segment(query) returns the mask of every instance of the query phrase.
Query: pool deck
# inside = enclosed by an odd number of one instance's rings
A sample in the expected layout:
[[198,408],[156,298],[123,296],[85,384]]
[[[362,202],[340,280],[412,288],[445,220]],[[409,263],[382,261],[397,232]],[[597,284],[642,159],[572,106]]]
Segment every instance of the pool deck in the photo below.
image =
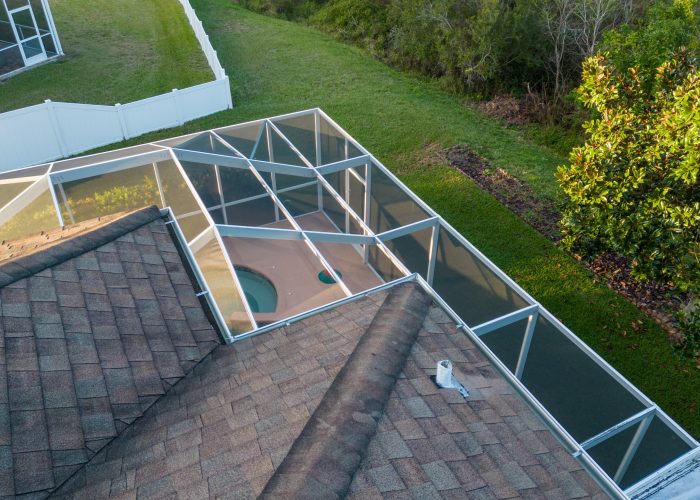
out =
[[[273,283],[277,291],[278,299],[277,310],[273,313],[257,313],[253,315],[258,323],[273,322],[331,302],[343,298],[344,294],[339,286],[326,284],[318,280],[318,273],[324,268],[305,242],[289,240],[265,240],[253,238],[236,238],[224,237],[224,244],[234,264],[247,267],[263,275]],[[380,278],[368,267],[363,263],[362,257],[352,245],[320,243],[315,245],[334,268],[342,273],[343,281],[351,292],[356,293],[381,284]],[[339,232],[322,211],[296,217],[297,223],[305,230],[332,232]],[[288,227],[288,223],[281,221],[264,226],[273,228]]]

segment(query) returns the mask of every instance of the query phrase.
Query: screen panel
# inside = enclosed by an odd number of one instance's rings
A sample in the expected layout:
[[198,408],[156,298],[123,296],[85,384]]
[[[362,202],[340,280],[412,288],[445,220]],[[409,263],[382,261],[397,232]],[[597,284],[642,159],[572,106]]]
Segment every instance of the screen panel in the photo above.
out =
[[204,242],[197,242],[197,248],[192,248],[194,257],[206,281],[210,291],[228,327],[232,333],[241,333],[251,330],[253,326],[246,311],[244,303],[238,288],[226,261],[223,251],[214,235],[214,230],[212,229],[204,237]]
[[385,174],[378,168],[372,167],[370,194],[371,198],[369,227],[377,234],[431,217],[398,186]]
[[436,291],[460,316],[470,326],[475,326],[530,305],[482,262],[442,225],[439,232],[433,287]]
[[544,317],[540,316],[536,325],[522,379],[524,384],[575,439],[581,442],[594,436],[644,409],[644,405],[616,380]]
[[204,231],[210,224],[181,172],[173,159],[157,163],[157,168],[165,202],[172,210],[184,235],[188,242]]
[[59,221],[47,179],[45,178],[39,181],[21,195],[5,206],[0,212],[0,241],[9,241],[58,228]]
[[100,216],[132,211],[152,205],[162,207],[162,203],[153,164],[148,164],[132,168],[63,183],[57,186],[57,194],[63,219],[68,223],[85,221]]
[[[228,143],[246,157],[250,158],[261,134],[264,134],[264,126],[264,122],[261,122],[248,125],[228,127],[214,130],[224,141]],[[264,135],[261,143],[264,143]]]
[[295,146],[306,159],[314,165],[317,165],[316,158],[315,119],[315,113],[309,113],[309,114],[276,120],[274,121],[275,125]]

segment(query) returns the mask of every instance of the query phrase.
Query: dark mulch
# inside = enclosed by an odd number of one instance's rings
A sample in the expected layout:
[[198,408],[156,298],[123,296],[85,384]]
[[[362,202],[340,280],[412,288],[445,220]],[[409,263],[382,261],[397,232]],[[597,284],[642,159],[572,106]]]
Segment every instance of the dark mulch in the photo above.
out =
[[[537,196],[529,185],[515,178],[500,168],[492,165],[466,145],[457,145],[444,151],[444,155],[451,165],[461,171],[483,189],[495,196],[498,200],[546,237],[556,243],[561,239],[558,224],[561,214],[555,202]],[[685,297],[668,284],[648,281],[640,282],[632,278],[630,262],[623,257],[612,253],[606,253],[591,261],[585,261],[576,256],[584,266],[596,275],[596,281],[600,281],[634,304],[660,324],[668,333],[670,339],[675,343],[683,339],[673,315],[680,307]]]
[[630,301],[655,320],[666,330],[671,340],[675,343],[681,342],[683,338],[672,312],[677,311],[688,298],[668,284],[650,281],[641,282],[634,279],[631,273],[631,267],[627,259],[613,253],[606,253],[589,262],[582,261],[582,264],[596,275],[596,281],[600,280],[608,286]]
[[445,156],[452,166],[458,169],[468,176],[482,188],[492,194],[502,203],[545,236],[553,241],[559,241],[560,235],[558,224],[560,213],[554,201],[538,197],[529,185],[517,179],[502,169],[492,165],[466,145],[457,145],[445,151]]

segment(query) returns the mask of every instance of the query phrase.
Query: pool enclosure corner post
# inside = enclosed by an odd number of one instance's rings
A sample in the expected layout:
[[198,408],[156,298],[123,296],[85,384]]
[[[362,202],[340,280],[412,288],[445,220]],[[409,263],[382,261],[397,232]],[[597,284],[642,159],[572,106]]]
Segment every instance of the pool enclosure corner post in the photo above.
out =
[[[370,158],[365,165],[365,194],[363,202],[364,202],[364,215],[363,219],[366,226],[370,228],[371,193],[372,195],[372,164]],[[363,260],[364,264],[368,264],[369,258],[369,246],[365,244],[363,254]]]
[[167,205],[161,180],[159,171],[157,167],[157,163],[153,161],[152,165],[154,170],[154,175],[158,189],[161,202],[163,208],[165,208]]
[[[316,157],[315,159],[317,168],[322,165],[321,142],[321,133],[320,128],[321,124],[320,119],[320,113],[317,108],[314,112],[314,118],[315,136],[314,135],[315,142],[315,153]],[[347,153],[346,156],[347,159]]]
[[528,319],[525,334],[523,339],[514,374],[520,381],[522,377],[529,352],[536,325],[539,315],[539,306],[536,306],[532,314],[528,316]]
[[[60,196],[61,194],[61,199],[64,205],[71,224],[75,224],[75,219],[67,197],[62,183],[58,182],[57,184],[58,186]],[[51,180],[51,176],[49,175],[49,176]],[[50,180],[51,184],[53,182]]]
[[630,464],[647,432],[656,413],[655,410],[648,413],[641,422],[630,443],[613,477],[614,481],[619,484],[629,468]]
[[[272,139],[269,124],[266,122],[264,126],[265,133],[265,137],[268,153],[268,159],[271,163],[275,163],[274,157],[274,153],[272,145]],[[276,196],[277,194],[277,181],[275,171],[270,173],[271,177],[272,189]],[[280,221],[280,217],[278,205],[274,204],[275,221],[278,222]]]
[[[321,129],[320,113],[317,108],[314,112],[314,134],[316,159],[316,166],[318,167],[322,165],[322,154],[321,150],[322,146],[321,139]],[[323,211],[324,207],[323,198],[323,186],[319,183],[317,183],[317,197],[318,201],[317,203],[319,211]]]
[[428,259],[428,267],[426,275],[426,280],[430,286],[433,286],[434,276],[435,271],[437,254],[439,239],[440,224],[439,219],[436,219],[435,223],[432,228],[431,235],[429,252]]
[[50,176],[46,173],[46,178],[49,188],[52,199],[53,204],[56,211],[59,227],[64,227],[65,225],[60,208],[54,185],[51,180]]

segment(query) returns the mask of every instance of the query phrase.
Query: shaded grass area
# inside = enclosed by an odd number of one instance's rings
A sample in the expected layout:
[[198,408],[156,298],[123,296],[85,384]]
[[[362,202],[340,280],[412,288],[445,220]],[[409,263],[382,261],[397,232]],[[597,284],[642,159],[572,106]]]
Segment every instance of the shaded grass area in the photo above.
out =
[[464,176],[439,161],[425,161],[426,152],[464,142],[496,165],[529,182],[539,195],[557,198],[557,189],[552,172],[564,158],[527,140],[520,131],[507,129],[462,104],[459,98],[444,92],[431,82],[394,71],[359,49],[338,43],[325,35],[302,26],[253,14],[240,8],[228,0],[194,0],[195,6],[232,80],[235,109],[193,122],[179,129],[150,134],[148,140],[320,106],[393,171],[417,193],[539,301],[693,434],[700,437],[698,412],[700,374],[691,361],[676,355],[661,328],[627,301],[593,280],[594,276]]
[[0,84],[0,112],[40,103],[47,99],[58,101],[92,104],[106,104],[125,103],[212,80],[213,76],[181,6],[176,0],[53,0],[51,6],[58,33],[66,56],[52,63],[31,69]]

